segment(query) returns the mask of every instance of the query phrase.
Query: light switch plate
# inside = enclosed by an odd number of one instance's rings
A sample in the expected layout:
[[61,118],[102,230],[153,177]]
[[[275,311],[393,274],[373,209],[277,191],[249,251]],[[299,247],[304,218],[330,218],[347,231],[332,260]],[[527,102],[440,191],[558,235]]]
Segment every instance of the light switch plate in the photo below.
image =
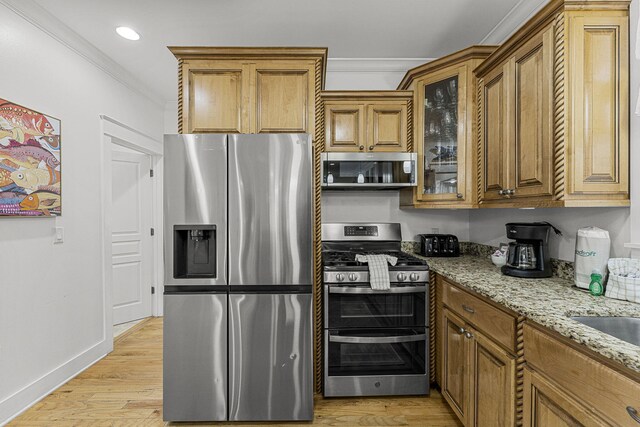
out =
[[63,243],[64,239],[64,228],[62,227],[58,227],[58,226],[53,230],[55,230],[54,239],[54,243]]

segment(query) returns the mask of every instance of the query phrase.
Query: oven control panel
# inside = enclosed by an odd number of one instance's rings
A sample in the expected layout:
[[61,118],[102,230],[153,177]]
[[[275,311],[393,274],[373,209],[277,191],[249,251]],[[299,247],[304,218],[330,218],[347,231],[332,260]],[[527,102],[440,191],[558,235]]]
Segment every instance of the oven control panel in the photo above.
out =
[[[328,284],[344,284],[365,283],[369,283],[369,271],[349,272],[324,271],[323,283]],[[394,284],[410,284],[425,283],[429,281],[429,271],[409,271],[403,272],[389,271],[390,282]]]
[[361,236],[372,237],[378,236],[378,226],[368,226],[355,225],[351,226],[344,226],[344,235],[352,237],[353,236]]

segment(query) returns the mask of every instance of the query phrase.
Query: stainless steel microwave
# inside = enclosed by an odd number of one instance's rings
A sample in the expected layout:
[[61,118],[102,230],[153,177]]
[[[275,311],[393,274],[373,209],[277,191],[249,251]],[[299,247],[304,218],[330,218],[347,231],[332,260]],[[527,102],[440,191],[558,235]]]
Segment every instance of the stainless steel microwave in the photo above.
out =
[[333,189],[338,190],[367,190],[396,189],[416,186],[417,175],[416,170],[417,157],[416,153],[345,153],[327,152],[322,154],[322,184],[323,190]]

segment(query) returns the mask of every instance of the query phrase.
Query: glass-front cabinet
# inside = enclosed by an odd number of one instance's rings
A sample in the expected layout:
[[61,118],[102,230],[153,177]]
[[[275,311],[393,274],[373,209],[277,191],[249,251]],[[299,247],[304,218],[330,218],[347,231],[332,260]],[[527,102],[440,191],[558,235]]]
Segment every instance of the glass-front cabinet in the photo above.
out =
[[418,107],[423,109],[422,120],[421,148],[418,191],[421,199],[441,200],[446,199],[464,199],[464,173],[459,166],[463,163],[458,161],[459,155],[464,159],[464,124],[465,115],[464,106],[459,103],[464,97],[466,83],[462,74],[457,72],[452,75],[439,75],[434,79],[427,80],[419,84],[423,102]]
[[414,144],[418,159],[417,186],[413,191],[405,190],[401,193],[401,205],[422,208],[469,208],[477,206],[477,194],[476,133],[474,116],[476,112],[474,93],[477,89],[477,80],[473,73],[474,68],[494,51],[495,46],[474,46],[409,70],[397,89],[412,89],[414,93]]

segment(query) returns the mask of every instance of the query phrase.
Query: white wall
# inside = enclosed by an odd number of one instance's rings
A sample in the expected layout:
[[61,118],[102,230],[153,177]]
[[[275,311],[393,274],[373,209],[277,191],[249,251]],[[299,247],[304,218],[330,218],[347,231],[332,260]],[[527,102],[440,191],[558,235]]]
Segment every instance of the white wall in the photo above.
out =
[[[102,280],[101,203],[101,135],[99,114],[105,114],[147,134],[161,139],[163,124],[162,107],[134,92],[0,3],[0,50],[3,64],[0,68],[0,97],[49,114],[62,120],[63,217],[57,218],[0,218],[0,425],[110,350],[112,343],[105,341],[104,304],[105,297]],[[64,243],[53,245],[53,226],[64,226]]]
[[470,211],[470,241],[497,246],[501,242],[507,242],[505,224],[509,222],[525,222],[548,221],[563,232],[563,237],[556,236],[552,231],[549,244],[551,257],[573,261],[575,249],[575,239],[578,228],[586,226],[596,226],[609,231],[612,244],[611,249],[611,257],[617,257],[628,256],[629,250],[624,248],[624,244],[628,242],[630,231],[630,213],[628,208],[553,208],[529,210],[525,209],[499,209],[489,208]]
[[399,191],[364,191],[360,193],[348,191],[322,192],[322,222],[401,222],[403,240],[414,240],[417,234],[436,232],[456,235],[460,241],[469,241],[469,210],[450,210],[434,209],[430,210],[414,209],[399,209]]

